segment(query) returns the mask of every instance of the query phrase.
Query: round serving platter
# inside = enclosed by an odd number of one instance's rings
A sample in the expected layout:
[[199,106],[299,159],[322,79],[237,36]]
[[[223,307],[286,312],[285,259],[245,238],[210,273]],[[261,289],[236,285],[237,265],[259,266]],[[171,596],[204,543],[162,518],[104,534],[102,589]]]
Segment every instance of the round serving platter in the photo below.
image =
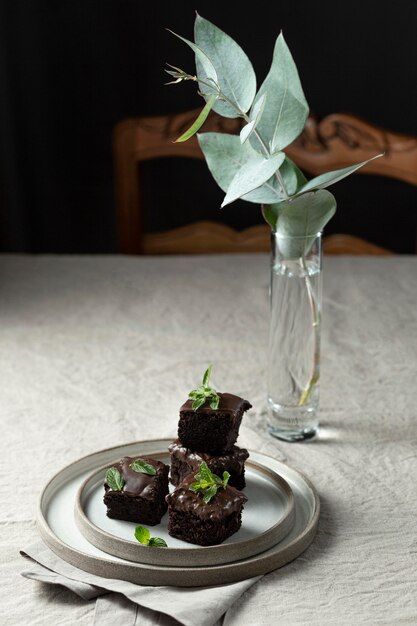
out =
[[[295,523],[295,507],[293,493],[287,482],[277,473],[263,465],[248,460],[245,465],[246,487],[244,491],[248,499],[243,511],[241,529],[220,545],[203,547],[188,543],[171,537],[167,532],[168,514],[164,515],[160,524],[149,528],[151,535],[164,539],[170,548],[152,549],[142,545],[134,539],[134,530],[137,524],[108,518],[103,500],[104,491],[103,486],[107,465],[94,472],[83,482],[75,498],[75,521],[82,534],[93,545],[107,553],[130,561],[155,565],[182,566],[192,567],[217,565],[234,562],[263,552],[279,542],[289,533]],[[169,465],[169,455],[165,450],[151,456]]]
[[287,536],[272,547],[258,554],[232,562],[210,566],[188,567],[181,562],[172,566],[138,563],[110,555],[96,547],[85,538],[76,525],[74,514],[75,501],[80,487],[97,468],[111,464],[123,456],[154,456],[167,449],[171,439],[129,443],[100,451],[82,458],[61,470],[50,480],[41,493],[38,504],[37,521],[39,531],[46,544],[59,556],[69,563],[90,573],[108,578],[120,579],[143,585],[167,585],[188,587],[225,584],[264,574],[282,566],[299,556],[310,544],[316,532],[319,515],[319,498],[310,481],[294,469],[273,458],[250,450],[251,461],[264,466],[282,477],[289,485],[294,495],[295,511],[295,522]]

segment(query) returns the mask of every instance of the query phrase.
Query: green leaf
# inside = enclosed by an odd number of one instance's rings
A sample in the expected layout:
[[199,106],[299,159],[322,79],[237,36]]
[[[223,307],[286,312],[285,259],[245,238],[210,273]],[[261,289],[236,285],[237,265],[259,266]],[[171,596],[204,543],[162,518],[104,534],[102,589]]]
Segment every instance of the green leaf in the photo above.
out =
[[285,154],[281,152],[273,155],[268,158],[263,157],[259,155],[251,159],[238,170],[229,186],[227,193],[221,206],[223,207],[257,188],[267,181],[277,170],[283,162],[285,158]]
[[[228,35],[212,23],[197,14],[194,29],[194,38],[197,45],[211,61],[217,74],[219,87],[222,92],[235,106],[238,110],[227,102],[219,100],[214,106],[214,110],[224,117],[235,118],[239,116],[239,111],[247,112],[252,105],[256,92],[256,77],[250,60],[238,44]],[[196,57],[197,73],[199,80],[203,80],[207,73],[201,62],[201,58]],[[199,87],[204,93],[204,85]]]
[[[258,125],[258,131],[264,140],[270,141],[270,152],[281,150],[290,144],[302,131],[309,113],[309,109],[303,91],[296,66],[282,34],[276,40],[271,68],[256,97],[255,104],[266,93],[267,98],[262,116]],[[252,135],[251,144],[258,148],[258,140]]]
[[124,480],[119,470],[115,467],[110,467],[106,472],[105,481],[112,491],[122,491],[124,484]]
[[[204,133],[198,135],[198,141],[203,152],[210,171],[219,186],[226,192],[234,177],[244,164],[248,162],[251,158],[263,158],[260,153],[253,149],[249,142],[241,144],[239,136],[225,133]],[[243,200],[256,203],[273,203],[283,199],[278,183],[274,175],[266,183],[255,189],[242,197]]]
[[152,476],[156,475],[157,472],[155,467],[139,459],[137,459],[130,464],[131,469],[138,473],[141,473],[146,474]]
[[223,488],[227,488],[226,487],[230,478],[230,473],[226,471],[224,471],[223,474]]
[[192,408],[195,412],[196,411],[202,406],[205,404],[206,399],[205,397],[201,397],[203,398],[195,399],[192,404]]
[[333,195],[325,190],[318,190],[300,195],[291,200],[280,203],[273,208],[278,214],[276,226],[276,233],[278,237],[287,238],[287,242],[281,242],[280,248],[286,259],[304,257],[309,251],[316,235],[321,231],[334,214],[336,209],[336,201]]
[[190,485],[189,490],[196,492],[197,492],[202,489],[200,482],[195,482]]
[[168,547],[167,543],[161,538],[155,537],[151,537],[149,541],[149,547]]
[[206,462],[202,462],[200,466],[198,474],[195,476],[200,482],[204,480],[208,482],[212,481],[212,474]]
[[242,144],[244,143],[256,128],[262,114],[265,104],[266,98],[266,94],[263,94],[261,97],[254,105],[249,116],[250,120],[242,129],[240,133],[240,140]]
[[207,505],[211,500],[216,495],[218,487],[216,485],[212,485],[206,490],[203,496],[203,500]]
[[306,178],[300,169],[296,166],[292,160],[286,157],[283,163],[280,168],[280,172],[283,179],[286,189],[288,195],[291,196],[295,195],[307,182]]
[[371,161],[384,155],[380,154],[369,159],[351,166],[346,167],[341,169],[328,172],[320,175],[310,180],[300,189],[299,193],[304,193],[307,191],[318,189],[323,189],[339,181],[348,176]]
[[144,545],[148,545],[149,543],[150,535],[150,531],[146,528],[142,526],[136,526],[134,533],[135,537],[139,543],[143,544]]
[[195,134],[199,130],[206,120],[211,109],[212,109],[217,97],[216,95],[212,95],[206,103],[206,104],[194,122],[189,129],[182,134],[175,142],[183,142],[187,140]]
[[196,64],[198,60],[201,75],[208,80],[209,84],[214,86],[211,88],[204,85],[204,90],[210,95],[214,93],[217,95],[218,91],[216,87],[218,80],[217,73],[211,61],[205,53],[199,46],[169,29],[167,30],[184,42],[194,51],[196,58]]
[[208,504],[216,494],[219,488],[226,488],[230,475],[227,471],[223,473],[223,479],[211,472],[211,471],[206,462],[202,462],[199,468],[199,472],[194,477],[196,480],[188,489],[196,493],[201,492],[203,495],[203,501]]
[[212,365],[210,365],[205,372],[203,376],[202,385],[205,386],[209,384],[212,369]]
[[216,393],[216,396],[212,398],[212,399],[210,402],[210,406],[213,410],[217,410],[219,406],[219,402],[220,400],[219,396]]

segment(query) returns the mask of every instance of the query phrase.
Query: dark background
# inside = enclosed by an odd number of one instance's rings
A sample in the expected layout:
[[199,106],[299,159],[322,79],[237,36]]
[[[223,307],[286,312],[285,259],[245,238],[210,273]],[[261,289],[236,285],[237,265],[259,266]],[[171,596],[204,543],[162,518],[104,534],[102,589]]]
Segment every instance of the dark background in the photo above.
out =
[[[165,30],[166,26],[192,40],[195,10],[231,35],[242,46],[253,63],[260,84],[269,69],[274,42],[281,29],[294,56],[311,110],[320,117],[345,110],[391,130],[417,135],[417,36],[417,3],[410,0],[388,5],[375,1],[350,2],[333,1],[251,2],[246,10],[240,2],[104,0],[0,0],[0,250],[9,252],[102,253],[117,252],[111,142],[112,127],[122,118],[144,114],[161,114],[194,108],[202,103],[192,84],[164,86],[166,61],[193,72],[193,55],[187,47]],[[399,252],[415,252],[417,220],[417,188],[401,182],[358,174],[332,187],[338,201],[338,212],[327,227],[327,232],[351,232]],[[219,211],[222,192],[216,187],[204,163],[164,161],[147,167],[146,177],[149,182],[147,225],[154,230],[183,223],[188,219],[219,219],[243,227],[261,220],[258,205],[242,202]]]

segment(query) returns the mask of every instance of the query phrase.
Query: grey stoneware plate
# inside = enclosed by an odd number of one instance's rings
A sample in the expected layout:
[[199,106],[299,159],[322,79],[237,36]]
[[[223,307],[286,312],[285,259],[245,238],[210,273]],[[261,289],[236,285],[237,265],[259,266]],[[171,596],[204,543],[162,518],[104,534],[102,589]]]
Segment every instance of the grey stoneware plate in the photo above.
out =
[[230,563],[199,567],[188,567],[181,564],[174,566],[165,566],[132,562],[110,555],[91,544],[82,534],[76,524],[74,514],[75,499],[81,486],[96,468],[112,464],[115,460],[124,456],[144,455],[152,457],[167,449],[172,439],[135,442],[100,451],[82,458],[61,470],[44,487],[38,502],[37,523],[40,534],[47,545],[59,556],[69,563],[83,570],[106,578],[119,579],[142,585],[165,585],[191,587],[225,584],[268,573],[295,559],[310,545],[316,533],[320,508],[318,495],[311,482],[296,470],[273,458],[254,451],[250,451],[251,460],[267,467],[281,476],[289,485],[294,495],[295,509],[295,522],[293,528],[284,539],[262,553]]
[[[248,499],[242,514],[242,528],[220,545],[206,547],[198,546],[171,537],[168,533],[168,514],[164,515],[160,524],[149,528],[151,535],[164,539],[169,548],[149,548],[138,543],[134,536],[134,529],[140,522],[135,523],[111,519],[106,516],[106,508],[103,502],[105,473],[109,465],[101,468],[88,477],[80,487],[75,500],[75,518],[77,526],[86,539],[96,547],[112,555],[131,561],[155,565],[182,566],[192,567],[216,565],[237,561],[263,552],[279,542],[289,533],[295,523],[295,507],[293,493],[287,482],[278,474],[264,465],[252,462],[249,458],[245,465],[246,487],[244,492]],[[152,457],[169,465],[169,455],[165,449]],[[120,459],[114,459],[112,465]]]

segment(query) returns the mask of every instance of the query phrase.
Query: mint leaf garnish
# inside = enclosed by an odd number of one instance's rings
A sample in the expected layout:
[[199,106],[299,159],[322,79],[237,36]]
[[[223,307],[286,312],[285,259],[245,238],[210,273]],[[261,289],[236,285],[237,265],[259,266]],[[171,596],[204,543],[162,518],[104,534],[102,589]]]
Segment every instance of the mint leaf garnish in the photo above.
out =
[[139,459],[137,459],[130,464],[131,469],[138,473],[143,473],[152,476],[156,475],[156,471],[155,467]]
[[196,481],[190,485],[189,490],[190,490],[196,493],[201,492],[203,495],[203,500],[207,505],[215,496],[219,488],[225,489],[229,481],[230,475],[226,470],[223,474],[223,479],[211,472],[211,471],[206,463],[202,462],[200,466],[199,471],[194,477]]
[[110,467],[106,472],[105,478],[105,482],[107,483],[111,490],[116,491],[121,491],[123,488],[125,482],[122,476],[119,471],[116,467]]
[[166,542],[161,538],[155,537],[151,537],[148,545],[151,547],[168,547]]
[[195,412],[201,407],[208,401],[210,406],[214,410],[218,409],[220,399],[215,389],[209,386],[210,379],[212,367],[212,365],[210,365],[205,372],[203,376],[202,385],[195,389],[190,392],[188,397],[193,400],[192,404],[192,408]]
[[146,527],[140,526],[136,526],[134,533],[135,537],[138,541],[140,543],[144,545],[148,545],[150,538],[150,531]]
[[136,526],[134,533],[136,539],[143,545],[151,547],[168,547],[166,543],[163,539],[156,537],[150,537],[150,531],[146,527],[140,526]]

